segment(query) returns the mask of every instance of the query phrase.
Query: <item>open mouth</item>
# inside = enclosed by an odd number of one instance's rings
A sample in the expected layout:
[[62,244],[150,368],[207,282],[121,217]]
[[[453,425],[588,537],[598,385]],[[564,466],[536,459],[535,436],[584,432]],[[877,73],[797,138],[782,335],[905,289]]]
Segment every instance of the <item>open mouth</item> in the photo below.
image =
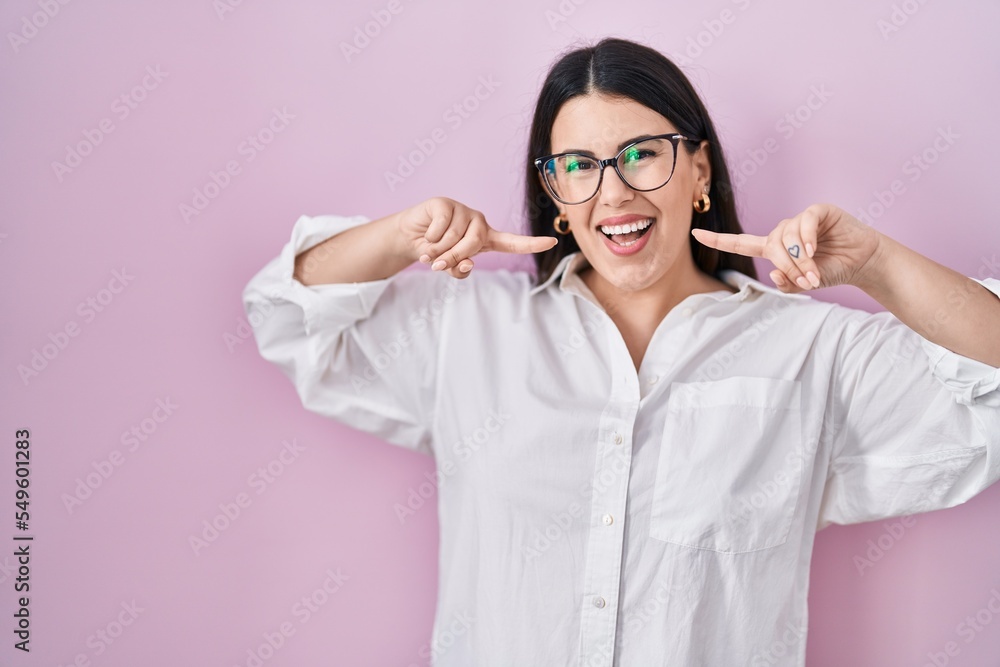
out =
[[598,230],[615,243],[623,247],[629,247],[633,245],[652,228],[655,223],[655,218],[647,218],[647,219],[628,224],[622,225],[600,226]]

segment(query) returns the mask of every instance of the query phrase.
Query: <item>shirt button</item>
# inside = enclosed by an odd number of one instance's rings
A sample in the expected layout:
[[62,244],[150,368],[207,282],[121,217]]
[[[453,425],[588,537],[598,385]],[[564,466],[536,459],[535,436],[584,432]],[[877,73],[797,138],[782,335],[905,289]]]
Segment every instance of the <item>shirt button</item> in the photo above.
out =
[[659,379],[658,376],[654,375],[648,379],[648,384],[652,385],[656,383]]
[[605,601],[603,597],[598,596],[593,599],[593,603],[595,607],[602,608],[605,606]]
[[686,317],[690,317],[692,315],[693,311],[690,307],[685,307],[682,311],[682,315]]
[[619,433],[615,433],[614,438],[614,442],[617,446],[618,445],[622,444],[623,440],[623,436]]
[[603,521],[605,525],[610,525],[613,523],[613,519],[612,515],[606,513],[603,517]]

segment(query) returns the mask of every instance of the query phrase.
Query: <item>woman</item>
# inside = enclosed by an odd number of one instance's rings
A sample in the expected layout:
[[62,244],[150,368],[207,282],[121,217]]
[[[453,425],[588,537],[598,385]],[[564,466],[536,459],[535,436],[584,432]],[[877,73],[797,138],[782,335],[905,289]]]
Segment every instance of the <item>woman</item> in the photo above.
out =
[[[831,205],[815,205],[777,225],[767,237],[742,234],[718,137],[702,103],[683,74],[660,53],[629,41],[610,39],[566,54],[553,66],[540,93],[530,136],[527,191],[532,237],[494,230],[478,210],[438,197],[379,220],[331,215],[299,218],[281,255],[251,280],[243,296],[262,354],[291,377],[306,408],[435,458],[441,533],[440,586],[431,659],[434,665],[804,665],[809,567],[815,531],[831,523],[847,524],[954,506],[969,499],[1000,478],[1000,343],[987,332],[1000,330],[1000,280],[972,280],[917,254]],[[873,314],[811,299],[805,291],[838,284],[856,284],[891,311]],[[536,253],[537,281],[521,271],[472,272],[475,255],[487,251]],[[777,289],[758,282],[750,256],[769,259]],[[417,260],[433,270],[399,272]],[[396,505],[401,522],[414,509]]]

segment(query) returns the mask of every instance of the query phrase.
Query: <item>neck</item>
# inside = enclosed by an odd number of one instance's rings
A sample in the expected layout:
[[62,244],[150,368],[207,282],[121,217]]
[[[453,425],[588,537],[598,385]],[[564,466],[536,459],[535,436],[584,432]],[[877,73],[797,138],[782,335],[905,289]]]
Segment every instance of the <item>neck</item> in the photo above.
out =
[[693,260],[681,265],[677,265],[656,283],[641,290],[623,290],[609,282],[589,265],[581,270],[580,277],[594,295],[597,300],[613,317],[620,314],[629,319],[638,318],[658,323],[674,307],[690,295],[721,290],[736,292],[735,288],[715,278],[704,273],[694,265]]

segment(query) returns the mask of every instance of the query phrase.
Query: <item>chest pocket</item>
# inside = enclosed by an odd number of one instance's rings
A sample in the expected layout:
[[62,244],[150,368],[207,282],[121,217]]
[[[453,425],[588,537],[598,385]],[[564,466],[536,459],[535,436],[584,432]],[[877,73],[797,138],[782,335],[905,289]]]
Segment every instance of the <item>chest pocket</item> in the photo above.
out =
[[729,553],[756,551],[781,545],[787,540],[799,493],[805,454],[801,425],[800,382],[795,380],[738,376],[710,382],[671,383],[654,488],[650,530],[651,538],[689,547]]

